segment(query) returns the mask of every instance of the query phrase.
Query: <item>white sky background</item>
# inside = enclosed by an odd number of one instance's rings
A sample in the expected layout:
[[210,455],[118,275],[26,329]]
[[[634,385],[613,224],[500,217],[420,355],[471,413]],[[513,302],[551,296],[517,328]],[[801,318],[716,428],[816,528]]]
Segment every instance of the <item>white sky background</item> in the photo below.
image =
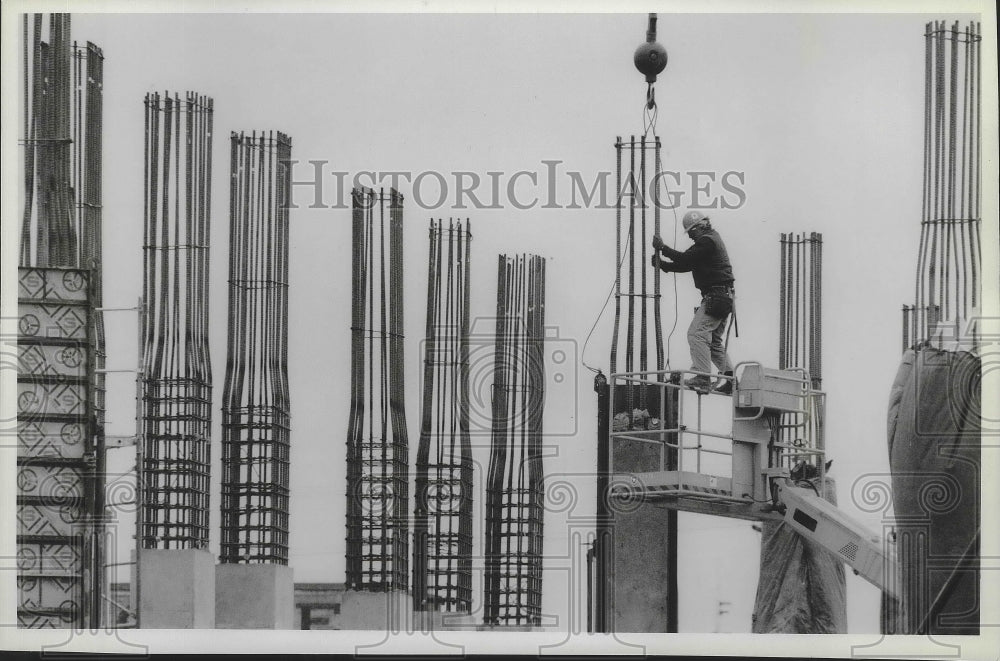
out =
[[[301,14],[73,15],[73,38],[100,44],[105,54],[104,145],[105,305],[133,306],[141,287],[143,96],[150,91],[195,91],[214,97],[211,313],[214,384],[213,433],[212,552],[218,554],[221,397],[226,357],[229,131],[276,129],[291,135],[296,160],[329,160],[326,171],[390,170],[495,172],[537,171],[539,206],[545,202],[545,160],[561,160],[556,201],[569,202],[568,170],[580,171],[588,183],[602,170],[614,172],[614,136],[641,133],[645,83],[632,64],[632,51],[645,37],[646,15],[305,15]],[[851,501],[851,486],[865,474],[888,472],[885,432],[887,398],[900,355],[901,304],[912,303],[920,217],[923,138],[924,24],[931,19],[969,19],[962,15],[752,15],[660,13],[658,39],[668,50],[669,62],[656,87],[665,170],[745,171],[746,205],[709,213],[729,248],[737,279],[740,337],[730,340],[733,359],[777,364],[779,233],[817,231],[823,233],[824,388],[828,393],[828,444],[840,506],[877,529],[879,517],[862,513]],[[298,581],[344,581],[345,441],[349,403],[350,209],[308,209],[312,192],[300,186],[291,216],[289,369],[292,411],[290,564]],[[614,279],[614,211],[609,209],[451,210],[452,196],[440,210],[420,209],[404,183],[406,408],[412,458],[418,442],[429,217],[469,217],[472,222],[472,318],[494,315],[497,253],[532,252],[548,257],[546,322],[579,351]],[[575,484],[575,503],[546,514],[545,610],[565,628],[569,609],[582,606],[583,553],[576,536],[595,506],[592,479],[560,476],[593,472],[596,462],[596,405],[591,373],[578,364],[547,368],[568,378],[559,386],[550,379],[545,428],[578,432],[548,438],[547,480]],[[681,529],[681,631],[714,632],[719,600],[732,602],[725,630],[749,631],[757,576],[758,536],[747,523],[682,515]],[[878,591],[859,579],[848,576],[849,632],[878,632]],[[134,316],[108,316],[109,368],[131,366],[135,359]],[[110,434],[130,434],[134,407],[131,379],[109,376]],[[689,367],[685,332],[696,297],[689,275],[678,277],[680,319],[670,347],[673,367]],[[611,304],[590,340],[586,361],[606,371],[613,309]],[[477,449],[477,511],[482,511],[482,478],[489,452]],[[672,325],[674,305],[666,277],[663,326]],[[335,179],[327,176],[326,202],[336,200]],[[307,164],[294,171],[297,181],[313,177]],[[664,235],[671,244],[673,215],[666,213]],[[474,395],[488,395],[488,381],[474,382]],[[482,515],[476,521],[476,548],[481,547]],[[473,581],[479,609],[482,576]]]
[[[543,160],[560,160],[590,183],[598,171],[614,168],[614,135],[641,133],[645,83],[631,63],[631,51],[645,38],[645,16],[239,15],[74,15],[73,37],[98,42],[105,52],[105,299],[108,306],[131,304],[139,294],[141,254],[143,95],[150,90],[197,91],[215,98],[211,315],[215,385],[213,472],[218,477],[226,333],[229,131],[278,129],[292,136],[296,181],[313,178],[306,160],[327,159],[328,171],[411,170],[502,172],[533,171],[541,176],[539,187],[520,186],[526,202],[545,197]],[[884,427],[887,394],[899,360],[900,304],[911,301],[921,202],[924,16],[665,15],[660,18],[658,38],[668,50],[669,63],[657,86],[664,168],[674,170],[745,171],[747,202],[741,209],[711,214],[731,251],[738,282],[741,337],[732,340],[733,358],[777,362],[779,233],[820,230],[824,235],[826,388],[829,393],[829,443],[844,508],[851,510],[849,486],[861,473],[888,471]],[[289,370],[293,418],[290,560],[297,581],[344,581],[345,441],[349,404],[350,210],[300,208],[291,212]],[[551,258],[547,272],[546,322],[581,347],[613,279],[613,210],[422,210],[408,194],[405,219],[407,419],[414,459],[419,430],[428,217],[469,216],[473,225],[472,318],[494,315],[496,254],[529,250]],[[712,632],[719,600],[729,600],[748,632],[756,585],[757,539],[747,523],[684,517],[681,536],[682,631]],[[596,405],[591,374],[578,364],[569,376],[579,387],[547,396],[546,429],[577,425],[578,435],[548,438],[558,455],[545,461],[550,483],[561,473],[584,473],[596,466]],[[851,632],[878,631],[878,591],[859,580],[850,581]],[[679,278],[681,318],[671,346],[674,366],[688,367],[685,330],[695,298],[689,275]],[[545,613],[566,613],[566,571],[545,575]],[[607,369],[611,308],[587,349],[589,363]],[[546,519],[546,554],[562,557],[569,541],[556,513]],[[131,326],[111,322],[109,363],[132,359],[117,347],[134,336]],[[576,516],[593,512],[594,493],[588,479],[577,478]],[[127,389],[109,416],[116,427],[133,412]],[[218,489],[213,491],[213,552],[218,554]],[[703,580],[726,567],[741,568],[713,586]],[[485,447],[477,453],[477,495],[488,456]],[[563,176],[556,200],[570,201],[570,182]],[[302,186],[294,201],[307,208],[312,191]],[[420,192],[432,203],[437,192],[433,177]],[[335,203],[337,181],[330,175],[326,203]],[[474,393],[488,394],[489,380],[474,379]],[[672,321],[672,301],[664,299],[665,326]]]

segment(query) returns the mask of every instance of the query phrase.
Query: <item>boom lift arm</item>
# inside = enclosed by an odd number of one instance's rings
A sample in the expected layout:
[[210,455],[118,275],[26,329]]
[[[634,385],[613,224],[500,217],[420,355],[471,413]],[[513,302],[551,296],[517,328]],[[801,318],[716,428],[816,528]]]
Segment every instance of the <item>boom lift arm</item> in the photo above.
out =
[[895,564],[884,548],[880,537],[811,490],[794,486],[790,480],[775,480],[775,511],[783,514],[783,521],[805,538],[818,544],[848,564],[855,573],[891,596],[896,596]]

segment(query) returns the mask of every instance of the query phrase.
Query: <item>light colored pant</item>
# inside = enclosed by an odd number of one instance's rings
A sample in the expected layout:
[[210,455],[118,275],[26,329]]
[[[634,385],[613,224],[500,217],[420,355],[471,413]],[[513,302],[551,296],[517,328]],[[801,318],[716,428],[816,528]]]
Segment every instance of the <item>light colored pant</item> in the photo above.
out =
[[724,342],[728,316],[722,319],[712,317],[704,312],[704,302],[696,310],[687,334],[692,361],[692,370],[711,374],[711,364],[715,365],[720,373],[732,371],[733,367],[726,351]]

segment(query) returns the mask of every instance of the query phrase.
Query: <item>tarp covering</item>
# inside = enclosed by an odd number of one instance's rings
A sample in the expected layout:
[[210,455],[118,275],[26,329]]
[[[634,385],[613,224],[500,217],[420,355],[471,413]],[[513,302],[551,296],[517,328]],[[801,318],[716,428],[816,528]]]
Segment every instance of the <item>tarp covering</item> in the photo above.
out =
[[906,351],[891,390],[888,418],[888,448],[891,473],[896,537],[895,549],[900,571],[899,603],[884,600],[883,633],[916,634],[975,634],[979,633],[978,540],[981,462],[980,409],[981,359],[970,351],[948,351],[927,347]]
[[[782,521],[763,521],[762,528],[760,571],[752,627],[753,633],[799,633],[803,634],[846,633],[846,588],[844,566],[840,559],[813,542],[807,540]],[[824,497],[836,505],[834,480],[827,478]],[[812,480],[813,484],[818,485],[818,480]]]

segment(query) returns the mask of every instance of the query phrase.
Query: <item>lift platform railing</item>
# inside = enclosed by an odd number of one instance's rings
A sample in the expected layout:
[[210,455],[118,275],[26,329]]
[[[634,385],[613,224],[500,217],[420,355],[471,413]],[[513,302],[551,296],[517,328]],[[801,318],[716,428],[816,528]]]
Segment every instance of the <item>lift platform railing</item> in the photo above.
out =
[[[616,396],[627,396],[630,389],[637,387],[662,389],[661,396],[653,398],[659,409],[650,411],[646,428],[638,428],[631,409],[623,429],[623,416],[609,416],[609,472],[612,476],[609,488],[613,496],[683,498],[720,503],[760,504],[749,494],[733,493],[732,476],[712,475],[703,472],[703,454],[733,457],[733,443],[759,443],[767,448],[754,480],[789,476],[797,467],[814,466],[814,471],[802,473],[819,480],[818,488],[825,486],[825,452],[821,426],[826,393],[812,388],[810,376],[803,368],[776,370],[766,368],[758,362],[749,361],[737,364],[733,376],[713,375],[693,370],[666,370],[617,373],[610,376],[609,408],[614,413]],[[705,428],[704,396],[726,396],[693,390],[683,385],[684,378],[698,375],[734,382],[732,398],[732,432],[723,433]],[[618,475],[614,462],[617,441],[631,441],[659,447],[659,472]],[[677,400],[676,426],[667,425],[667,409],[670,391],[675,391]],[[728,442],[728,448],[706,446],[705,439],[718,439]],[[667,452],[676,451],[675,469],[667,470]],[[689,421],[692,406],[686,400],[695,395],[693,426]],[[720,514],[733,515],[732,507],[727,507]]]

